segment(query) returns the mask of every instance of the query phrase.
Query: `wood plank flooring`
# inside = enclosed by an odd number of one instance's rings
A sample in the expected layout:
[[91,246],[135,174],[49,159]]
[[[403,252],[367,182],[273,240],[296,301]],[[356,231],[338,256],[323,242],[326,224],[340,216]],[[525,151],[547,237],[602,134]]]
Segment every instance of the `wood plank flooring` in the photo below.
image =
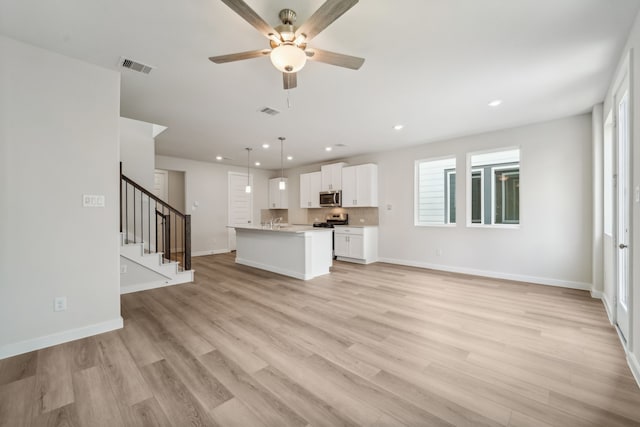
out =
[[588,292],[438,272],[379,263],[365,266],[336,262],[330,275],[305,282],[234,264],[234,254],[193,258],[196,283],[122,295],[123,329],[0,361],[0,426],[307,426],[640,426],[640,392],[630,372],[615,331],[608,323],[602,303],[589,297]]

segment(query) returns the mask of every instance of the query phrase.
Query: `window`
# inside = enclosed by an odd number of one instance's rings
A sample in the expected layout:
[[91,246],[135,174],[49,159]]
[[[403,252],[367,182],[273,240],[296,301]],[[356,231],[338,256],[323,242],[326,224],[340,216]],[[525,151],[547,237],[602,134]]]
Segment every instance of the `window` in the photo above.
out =
[[456,206],[455,202],[456,184],[456,159],[452,157],[447,158],[418,160],[415,164],[415,205],[414,224],[418,226],[456,224]]
[[468,196],[469,204],[468,213],[469,223],[476,225],[519,225],[520,211],[519,203],[520,199],[520,149],[510,149],[495,152],[470,154],[470,192]]
[[476,170],[472,170],[472,174],[471,187],[472,190],[471,221],[473,223],[481,224],[483,221],[483,170],[480,169]]

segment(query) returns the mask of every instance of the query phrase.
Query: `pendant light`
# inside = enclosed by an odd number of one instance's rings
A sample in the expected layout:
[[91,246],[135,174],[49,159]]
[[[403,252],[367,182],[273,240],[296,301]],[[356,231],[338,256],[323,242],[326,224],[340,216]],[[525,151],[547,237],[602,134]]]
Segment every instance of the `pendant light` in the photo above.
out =
[[279,190],[285,190],[286,188],[286,182],[284,181],[283,164],[284,157],[283,152],[283,148],[284,140],[287,138],[283,137],[279,137],[278,139],[280,140],[281,146],[281,175],[279,185]]
[[247,152],[247,184],[245,188],[245,192],[247,193],[251,193],[252,189],[251,190],[250,179],[250,153],[253,149],[248,147],[246,148]]

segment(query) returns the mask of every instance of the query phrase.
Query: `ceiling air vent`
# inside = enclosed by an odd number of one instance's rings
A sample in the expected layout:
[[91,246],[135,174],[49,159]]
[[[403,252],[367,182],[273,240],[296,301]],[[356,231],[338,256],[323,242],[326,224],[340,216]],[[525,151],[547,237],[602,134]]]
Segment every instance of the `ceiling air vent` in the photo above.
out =
[[274,116],[280,113],[279,111],[269,107],[265,107],[259,110],[262,113],[272,116]]
[[155,67],[148,65],[142,63],[137,61],[122,57],[121,56],[119,64],[122,68],[126,68],[134,71],[139,72],[146,74],[149,74]]

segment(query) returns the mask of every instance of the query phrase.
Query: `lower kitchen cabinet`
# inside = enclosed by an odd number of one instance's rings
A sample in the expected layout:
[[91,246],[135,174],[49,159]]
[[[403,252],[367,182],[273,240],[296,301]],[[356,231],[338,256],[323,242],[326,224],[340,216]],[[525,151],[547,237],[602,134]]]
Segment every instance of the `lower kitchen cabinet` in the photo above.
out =
[[378,226],[363,226],[359,227],[347,226],[334,226],[334,253],[338,260],[366,264],[376,262],[378,257]]

